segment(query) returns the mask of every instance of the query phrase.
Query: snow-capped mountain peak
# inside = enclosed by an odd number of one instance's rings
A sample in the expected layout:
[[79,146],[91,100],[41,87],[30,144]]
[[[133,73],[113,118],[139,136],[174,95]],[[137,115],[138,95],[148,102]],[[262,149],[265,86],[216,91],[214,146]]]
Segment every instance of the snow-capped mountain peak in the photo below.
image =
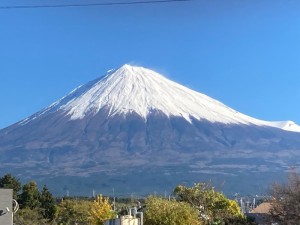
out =
[[196,92],[167,79],[163,76],[151,70],[142,67],[132,66],[126,64],[118,69],[111,72],[101,79],[95,82],[93,86],[77,98],[73,99],[61,107],[63,110],[67,111],[72,119],[80,119],[90,113],[95,114],[102,108],[106,108],[110,111],[110,116],[118,114],[124,114],[134,112],[146,119],[148,114],[154,110],[160,111],[168,116],[178,116],[183,117],[190,122],[192,117],[199,120],[204,119],[214,122],[231,123],[247,123],[246,118],[236,116],[237,112],[233,110],[221,103],[205,95]]
[[[105,76],[90,82],[74,90],[69,94],[36,115],[35,116],[54,111],[62,110],[73,120],[81,119],[89,115],[95,115],[102,109],[108,110],[109,116],[120,115],[125,115],[128,113],[135,113],[147,120],[148,114],[154,111],[160,111],[169,117],[172,116],[182,117],[192,124],[192,119],[229,124],[240,124],[264,126],[269,126],[291,131],[300,132],[300,126],[290,121],[284,122],[271,122],[259,120],[240,113],[218,101],[198,92],[194,91],[168,79],[154,71],[146,68],[126,64],[115,70],[108,71]],[[28,119],[22,122],[28,122]]]

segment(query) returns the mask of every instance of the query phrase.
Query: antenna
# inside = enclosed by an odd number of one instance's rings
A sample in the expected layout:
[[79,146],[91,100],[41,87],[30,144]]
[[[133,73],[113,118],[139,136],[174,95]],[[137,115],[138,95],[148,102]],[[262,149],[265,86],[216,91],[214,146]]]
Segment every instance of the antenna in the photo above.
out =
[[113,190],[113,209],[115,212],[115,200],[114,187]]

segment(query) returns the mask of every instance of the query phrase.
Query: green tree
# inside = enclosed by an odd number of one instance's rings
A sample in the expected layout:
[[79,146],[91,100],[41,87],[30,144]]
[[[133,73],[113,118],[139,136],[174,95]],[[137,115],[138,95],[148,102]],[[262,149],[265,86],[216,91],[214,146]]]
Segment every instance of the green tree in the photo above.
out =
[[176,200],[169,201],[165,199],[154,197],[148,197],[146,201],[146,208],[144,220],[144,225],[199,225],[201,224],[198,219],[198,215],[197,210],[191,207],[188,203],[174,201]]
[[109,199],[102,196],[103,195],[98,195],[91,205],[90,216],[92,224],[93,225],[104,225],[104,221],[110,219],[114,218],[116,217],[116,213],[112,211],[112,208],[109,202]]
[[13,189],[13,198],[16,199],[18,194],[21,189],[21,184],[19,180],[10,174],[7,174],[0,178],[0,188],[6,188]]
[[14,219],[14,224],[21,225],[50,225],[42,216],[39,210],[35,209],[26,208],[22,209],[21,209],[15,214]]
[[209,184],[205,183],[198,183],[191,187],[187,187],[180,185],[175,188],[174,193],[179,201],[187,202],[194,208],[198,210],[199,219],[204,222],[215,224],[247,224],[245,216],[241,212],[237,202],[227,199],[225,195],[219,192],[215,191],[213,187]]
[[57,224],[70,225],[76,224],[79,225],[90,225],[91,223],[89,213],[92,203],[91,201],[81,200],[63,200],[58,206],[57,218],[56,219]]
[[56,208],[56,204],[55,200],[53,196],[50,192],[46,186],[45,184],[41,192],[40,197],[40,203],[41,203],[40,207],[42,211],[43,217],[51,221],[55,218]]
[[20,207],[23,208],[36,209],[40,207],[41,206],[40,199],[40,194],[37,185],[34,181],[30,181],[29,183],[25,184],[22,188],[22,192],[20,196]]

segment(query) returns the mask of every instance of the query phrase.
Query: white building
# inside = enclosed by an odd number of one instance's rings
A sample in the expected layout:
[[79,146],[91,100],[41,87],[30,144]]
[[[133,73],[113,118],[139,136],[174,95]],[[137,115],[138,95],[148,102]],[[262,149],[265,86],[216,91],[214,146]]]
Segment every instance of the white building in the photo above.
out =
[[105,221],[104,225],[140,225],[140,219],[132,216],[130,215],[125,215],[127,216],[122,216],[119,218],[109,220]]
[[11,189],[0,189],[0,225],[12,225],[13,223],[13,210],[12,206],[13,198],[13,190]]

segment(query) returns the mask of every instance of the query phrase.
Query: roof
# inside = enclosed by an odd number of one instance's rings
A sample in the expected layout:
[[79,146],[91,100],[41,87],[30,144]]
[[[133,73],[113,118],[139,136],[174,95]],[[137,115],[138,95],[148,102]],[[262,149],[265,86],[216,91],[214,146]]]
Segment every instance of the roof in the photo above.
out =
[[269,214],[272,207],[272,204],[268,202],[263,202],[265,203],[262,203],[252,210],[250,213],[260,213]]

